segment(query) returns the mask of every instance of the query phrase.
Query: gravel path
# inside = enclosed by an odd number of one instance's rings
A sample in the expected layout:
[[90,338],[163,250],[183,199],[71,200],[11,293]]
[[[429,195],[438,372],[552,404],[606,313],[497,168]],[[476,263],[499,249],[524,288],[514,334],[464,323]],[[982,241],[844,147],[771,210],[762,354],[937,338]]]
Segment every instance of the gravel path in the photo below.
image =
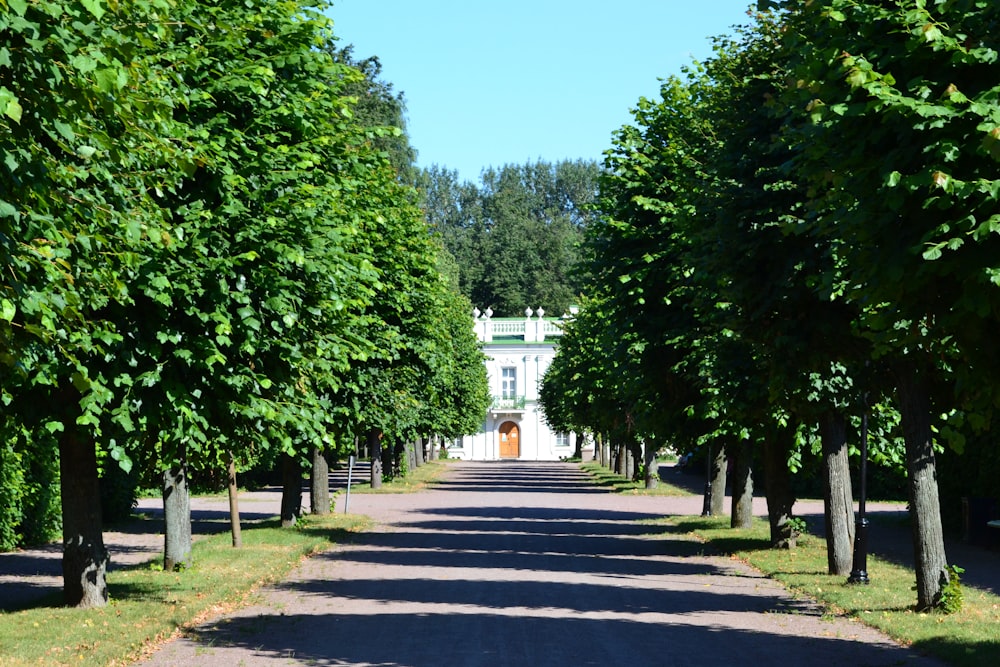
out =
[[701,556],[699,545],[644,521],[667,514],[700,512],[701,499],[615,495],[591,486],[576,464],[456,463],[442,482],[426,492],[401,495],[354,495],[350,510],[373,517],[379,525],[350,544],[305,561],[286,582],[262,591],[262,603],[200,627],[161,648],[144,665],[352,665],[420,667],[610,665],[699,666],[807,664],[811,667],[908,665],[930,667],[940,664],[893,643],[878,633],[850,620],[824,618],[813,603],[792,597],[778,585],[732,560]]

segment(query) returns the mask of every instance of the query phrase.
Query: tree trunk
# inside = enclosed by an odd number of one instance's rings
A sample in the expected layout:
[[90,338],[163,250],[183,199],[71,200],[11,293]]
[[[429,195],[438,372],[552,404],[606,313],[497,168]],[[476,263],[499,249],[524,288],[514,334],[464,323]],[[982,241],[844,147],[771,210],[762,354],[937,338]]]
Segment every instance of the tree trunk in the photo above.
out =
[[789,520],[793,517],[792,512],[795,499],[791,491],[790,474],[788,466],[788,457],[790,434],[787,430],[782,429],[768,435],[764,442],[763,451],[763,463],[765,479],[765,493],[767,502],[771,543],[772,548],[790,549],[795,547],[797,534]]
[[577,459],[582,461],[583,455],[584,433],[581,431],[575,433],[575,444],[573,457]]
[[101,607],[107,605],[108,595],[106,572],[109,555],[103,543],[101,508],[95,443],[89,438],[80,437],[73,427],[67,427],[59,441],[61,495],[63,524],[63,555],[62,562],[65,603],[69,606],[84,608]]
[[383,475],[388,477],[392,481],[397,475],[398,449],[398,442],[394,440],[389,444],[383,443],[382,450],[382,459]]
[[302,496],[302,474],[301,465],[297,457],[284,453],[282,457],[282,474],[281,527],[285,528],[294,526],[301,514]]
[[[402,442],[403,451],[401,452],[401,456],[404,456],[407,463],[405,470],[407,473],[414,470],[416,467],[416,450],[417,444],[416,440],[408,440]],[[402,475],[405,471],[401,468],[400,472]]]
[[378,489],[382,487],[383,478],[382,461],[383,452],[382,451],[381,433],[376,429],[370,429],[367,433],[366,440],[371,462],[370,469],[370,484],[372,489]]
[[181,452],[180,460],[164,471],[162,492],[164,513],[164,558],[163,565],[165,573],[190,568],[192,561],[192,537],[190,495],[187,463],[185,453]]
[[414,457],[415,469],[421,467],[424,463],[424,454],[425,444],[428,439],[421,436],[417,436],[414,441]]
[[726,448],[720,444],[716,449],[711,466],[711,470],[710,483],[712,492],[710,510],[713,516],[722,516],[724,513],[724,506],[727,478],[727,465]]
[[238,493],[237,477],[234,453],[230,450],[228,453],[228,488],[232,542],[234,548],[242,548],[242,539]]
[[313,447],[311,454],[310,499],[310,512],[315,515],[326,515],[330,513],[329,466],[323,451],[317,447]]
[[659,482],[658,465],[656,454],[658,448],[654,440],[648,439],[643,443],[644,459],[644,480],[646,489],[652,489],[657,487]]
[[736,451],[734,470],[734,478],[731,483],[732,491],[731,528],[749,529],[752,525],[753,509],[752,505],[753,497],[753,490],[752,467],[753,450],[752,443],[748,440],[742,440]]
[[616,455],[616,473],[623,477],[627,477],[628,468],[627,467],[627,449],[623,443],[617,442],[614,444]]
[[938,604],[942,583],[948,581],[947,566],[936,477],[936,462],[932,444],[930,396],[926,381],[916,369],[908,365],[897,370],[897,378],[901,424],[906,448],[916,574],[918,609],[925,610]]
[[851,574],[853,563],[854,521],[853,500],[846,431],[847,423],[843,413],[831,410],[822,415],[820,425],[823,455],[825,533],[827,541],[828,573],[843,576]]
[[608,463],[604,453],[604,446],[602,433],[598,432],[594,434],[595,442],[595,453],[598,464],[604,467],[608,467]]

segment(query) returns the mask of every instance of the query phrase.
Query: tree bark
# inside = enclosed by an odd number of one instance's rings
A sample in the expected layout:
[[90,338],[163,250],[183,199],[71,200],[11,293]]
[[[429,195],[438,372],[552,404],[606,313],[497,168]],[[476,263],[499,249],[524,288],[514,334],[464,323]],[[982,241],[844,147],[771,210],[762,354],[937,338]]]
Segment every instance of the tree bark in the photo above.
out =
[[637,481],[638,476],[638,472],[636,464],[635,447],[631,439],[627,443],[623,445],[624,449],[625,463],[625,477],[631,481]]
[[242,548],[242,539],[238,492],[237,477],[235,459],[234,453],[230,450],[228,453],[228,488],[232,542],[234,548]]
[[839,411],[830,410],[821,416],[820,427],[823,455],[824,497],[824,513],[827,544],[828,573],[843,576],[851,574],[853,562],[853,548],[855,523],[847,441],[847,420]]
[[616,455],[616,473],[623,477],[627,477],[627,449],[622,442],[617,442],[614,444]]
[[932,444],[930,395],[926,379],[911,365],[904,365],[897,369],[897,380],[901,421],[907,458],[917,590],[917,608],[923,611],[939,604],[942,584],[948,581],[947,562],[944,543],[936,474],[936,462]]
[[[403,450],[400,456],[404,456],[407,463],[405,470],[406,473],[413,471],[416,467],[416,448],[417,444],[416,440],[405,440],[401,443]],[[400,473],[403,474],[403,469],[401,468]]]
[[424,452],[425,444],[428,439],[422,436],[417,436],[414,441],[414,455],[415,469],[424,465]]
[[108,596],[106,573],[109,555],[103,542],[102,523],[98,473],[95,444],[90,438],[80,436],[73,427],[67,427],[59,441],[60,469],[60,482],[63,523],[63,553],[62,562],[65,603],[69,606],[84,608],[102,607],[107,604]]
[[771,544],[772,548],[780,548],[787,549],[795,547],[797,534],[790,523],[795,498],[791,491],[790,474],[788,466],[789,431],[782,429],[768,435],[764,442],[763,451],[763,463],[765,479],[765,494],[767,502]]
[[722,516],[724,513],[724,506],[727,478],[727,465],[726,448],[720,444],[716,449],[711,466],[711,474],[710,481],[712,494],[711,499],[710,511],[713,516]]
[[598,432],[594,434],[595,442],[595,453],[598,464],[604,467],[608,467],[608,463],[604,453],[604,445],[602,433]]
[[575,433],[575,444],[573,457],[576,459],[582,460],[583,456],[584,433],[581,431]]
[[382,455],[386,457],[382,462],[382,467],[389,472],[389,479],[396,479],[399,475],[400,470],[399,467],[400,456],[403,452],[403,443],[397,439],[394,439],[391,447],[382,447]]
[[382,456],[383,456],[381,439],[383,435],[376,429],[370,429],[367,433],[366,440],[371,462],[370,471],[370,484],[372,489],[378,489],[382,487],[383,476],[382,463]]
[[736,450],[734,469],[734,478],[731,483],[732,491],[731,528],[746,529],[752,526],[753,509],[752,505],[753,497],[753,490],[752,467],[753,450],[752,443],[748,440],[743,440]]
[[658,465],[656,454],[658,447],[653,439],[648,439],[643,443],[644,459],[644,485],[646,489],[652,489],[657,487],[659,482]]
[[190,495],[186,454],[182,451],[178,462],[164,471],[162,492],[164,513],[164,558],[163,565],[165,573],[189,568],[192,564],[192,537]]
[[317,447],[313,447],[311,453],[310,496],[310,512],[315,515],[326,515],[330,513],[329,466],[323,451]]
[[285,453],[282,457],[282,476],[281,523],[282,528],[294,526],[301,514],[302,496],[302,474],[301,465],[298,458]]

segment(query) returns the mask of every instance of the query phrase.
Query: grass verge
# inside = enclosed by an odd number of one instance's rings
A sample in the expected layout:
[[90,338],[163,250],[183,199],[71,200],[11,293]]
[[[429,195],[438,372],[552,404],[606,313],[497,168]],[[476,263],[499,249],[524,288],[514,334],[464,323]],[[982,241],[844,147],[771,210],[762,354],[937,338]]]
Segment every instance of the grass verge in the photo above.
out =
[[351,486],[351,493],[407,493],[421,490],[435,483],[441,475],[447,470],[449,460],[435,460],[426,462],[419,467],[408,471],[404,477],[394,479],[384,483],[380,489],[371,489],[370,480],[364,481],[358,481],[356,477]]
[[675,496],[690,495],[687,490],[660,480],[656,488],[646,489],[642,483],[628,480],[598,463],[592,461],[583,463],[579,466],[591,476],[594,484],[606,488],[610,491],[638,495],[652,495]]
[[939,658],[955,667],[979,667],[998,664],[1000,657],[1000,597],[967,586],[963,587],[964,603],[961,611],[948,615],[941,613],[918,613],[913,610],[916,599],[914,574],[911,569],[868,555],[869,586],[846,584],[846,577],[827,574],[826,544],[824,539],[811,535],[802,535],[797,548],[790,550],[770,549],[768,522],[757,519],[750,530],[731,530],[728,517],[675,517],[662,520],[679,533],[696,535],[710,549],[743,561],[770,577],[783,583],[794,592],[822,603],[831,613],[853,617],[881,631],[903,644]]
[[110,603],[102,609],[81,610],[58,607],[59,600],[49,600],[47,606],[0,614],[0,665],[71,664],[123,665],[134,661],[181,629],[196,625],[251,602],[259,586],[283,579],[304,557],[327,549],[366,527],[367,518],[355,515],[332,514],[325,516],[305,516],[294,529],[282,529],[276,520],[244,527],[242,549],[233,549],[229,533],[197,539],[193,547],[194,566],[182,572],[162,572],[158,562],[113,571],[108,575]]

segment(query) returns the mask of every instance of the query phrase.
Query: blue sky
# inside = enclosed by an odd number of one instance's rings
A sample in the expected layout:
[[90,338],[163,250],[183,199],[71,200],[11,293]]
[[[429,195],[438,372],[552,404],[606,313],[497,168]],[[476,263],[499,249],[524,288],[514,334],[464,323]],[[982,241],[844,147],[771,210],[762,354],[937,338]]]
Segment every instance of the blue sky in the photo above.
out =
[[749,0],[525,0],[335,0],[330,15],[342,44],[355,44],[355,57],[380,56],[384,78],[406,95],[409,134],[421,167],[437,164],[458,171],[461,179],[477,181],[483,167],[578,158],[600,160],[603,151],[610,147],[612,132],[630,121],[630,112],[640,97],[656,98],[659,90],[658,78],[680,73],[682,65],[711,54],[710,36],[728,33],[733,25],[745,22]]

